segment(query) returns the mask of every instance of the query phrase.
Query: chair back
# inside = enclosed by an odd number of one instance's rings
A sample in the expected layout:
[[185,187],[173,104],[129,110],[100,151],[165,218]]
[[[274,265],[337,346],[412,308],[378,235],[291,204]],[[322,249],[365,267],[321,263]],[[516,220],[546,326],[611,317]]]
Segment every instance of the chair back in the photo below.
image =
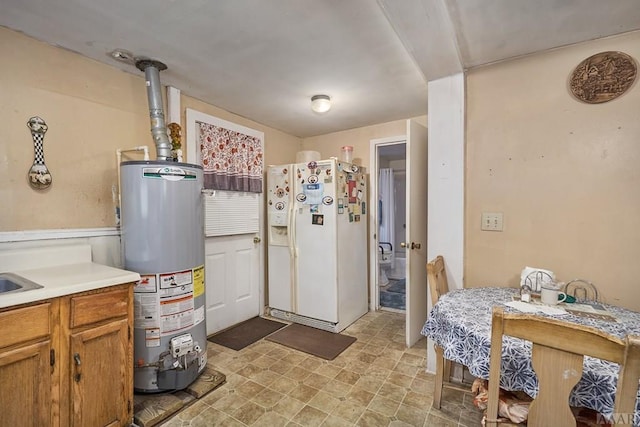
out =
[[506,335],[532,341],[532,364],[538,379],[538,394],[531,404],[527,423],[528,427],[547,426],[576,426],[576,421],[569,405],[569,396],[573,388],[582,376],[583,360],[585,355],[617,363],[620,367],[614,410],[616,414],[634,414],[640,374],[640,337],[630,336],[624,340],[593,328],[552,318],[547,318],[530,314],[512,313],[505,313],[502,307],[495,307],[493,311],[490,360],[489,394],[487,412],[487,426],[495,426],[497,421],[502,349],[502,337]]
[[440,254],[434,259],[427,263],[428,284],[430,289],[432,304],[435,305],[438,301],[440,296],[447,293],[449,289],[445,268],[444,259]]

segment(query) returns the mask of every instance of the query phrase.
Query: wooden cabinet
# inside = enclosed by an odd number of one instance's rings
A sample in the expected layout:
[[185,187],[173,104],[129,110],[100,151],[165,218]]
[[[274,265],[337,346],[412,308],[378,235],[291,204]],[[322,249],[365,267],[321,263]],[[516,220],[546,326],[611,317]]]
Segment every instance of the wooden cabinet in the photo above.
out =
[[130,360],[126,358],[127,348],[128,325],[126,319],[111,322],[107,324],[85,330],[71,335],[70,354],[72,358],[71,409],[72,417],[69,425],[76,426],[116,426],[127,425],[131,402],[131,395],[127,392]]
[[58,298],[50,301],[0,311],[0,321],[3,331],[0,337],[0,415],[2,425],[21,426],[75,426],[80,427],[129,426],[132,420],[133,392],[133,366],[132,327],[133,303],[132,284],[127,284]]
[[63,419],[62,425],[79,427],[92,426],[118,426],[129,425],[132,420],[133,393],[132,350],[130,314],[132,316],[132,286],[121,286],[93,294],[83,294],[69,297],[61,306],[63,317],[69,319],[68,326],[63,327],[63,336],[68,337],[69,387],[65,389],[68,399],[62,400],[71,415],[68,421]]
[[50,425],[53,413],[52,394],[53,379],[56,372],[55,366],[51,362],[55,332],[53,328],[53,311],[57,308],[57,304],[48,302],[28,307],[24,307],[0,313],[0,324],[2,328],[0,335],[0,416],[3,425],[20,426],[37,426]]

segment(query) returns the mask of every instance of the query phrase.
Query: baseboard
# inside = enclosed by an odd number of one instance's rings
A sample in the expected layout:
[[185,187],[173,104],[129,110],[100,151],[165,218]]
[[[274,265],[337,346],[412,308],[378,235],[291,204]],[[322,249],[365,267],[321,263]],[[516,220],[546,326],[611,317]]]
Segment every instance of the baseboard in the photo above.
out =
[[271,309],[270,312],[271,316],[283,320],[300,324],[335,333],[339,332],[337,324],[326,321],[315,319],[289,312],[277,309]]

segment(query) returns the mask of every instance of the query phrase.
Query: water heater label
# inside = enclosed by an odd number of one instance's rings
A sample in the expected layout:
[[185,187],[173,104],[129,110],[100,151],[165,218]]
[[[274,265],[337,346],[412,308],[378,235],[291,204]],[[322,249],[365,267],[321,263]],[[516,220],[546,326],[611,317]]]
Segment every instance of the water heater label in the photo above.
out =
[[143,178],[159,179],[163,179],[171,181],[188,180],[196,180],[196,172],[182,169],[177,167],[151,167],[149,168],[143,168]]
[[141,275],[141,279],[135,284],[134,289],[134,293],[153,293],[157,292],[156,281],[156,275]]
[[166,336],[181,330],[192,327],[195,323],[194,306],[194,270],[190,269],[188,270],[162,273],[158,275],[159,279],[160,309],[159,315],[161,336]]
[[161,338],[192,327],[203,322],[205,318],[204,305],[195,310],[195,298],[204,294],[204,265],[192,269],[154,274],[143,275],[134,290],[134,313],[135,329],[145,329],[146,347],[153,347],[158,346]]
[[160,323],[162,337],[190,327],[194,325],[194,303],[193,294],[179,298],[161,298],[160,304],[161,308],[160,314],[161,324]]
[[194,324],[196,325],[204,321],[205,319],[205,306],[203,305],[194,310]]
[[134,326],[136,329],[159,328],[158,303],[158,297],[156,293],[149,293],[143,292],[141,293],[134,293]]
[[[193,281],[192,276],[193,270],[186,270],[179,272],[166,273],[160,275],[160,284],[161,294],[166,295],[192,291],[192,286]],[[167,291],[171,289],[177,290],[177,292]]]
[[204,266],[200,266],[193,270],[193,277],[194,299],[204,294],[205,288],[205,283]]
[[147,328],[145,331],[145,346],[148,347],[159,347],[160,345],[160,332],[159,328]]

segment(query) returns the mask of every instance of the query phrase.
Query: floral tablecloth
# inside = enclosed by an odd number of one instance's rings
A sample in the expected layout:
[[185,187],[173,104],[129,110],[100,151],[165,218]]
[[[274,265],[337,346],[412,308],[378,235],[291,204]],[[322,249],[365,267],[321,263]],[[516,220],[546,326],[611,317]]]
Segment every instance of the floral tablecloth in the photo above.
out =
[[[421,333],[431,339],[443,349],[445,358],[465,365],[473,376],[489,379],[489,361],[492,307],[512,300],[519,290],[511,288],[474,288],[451,291],[441,297],[430,313]],[[585,357],[582,377],[574,389],[570,397],[570,405],[591,408],[607,416],[612,416],[615,396],[615,388],[619,368],[617,364],[590,357]],[[507,390],[522,390],[532,397],[536,396],[538,389],[537,379],[531,364],[531,343],[517,338],[507,337],[503,342],[503,374],[501,378],[501,387]],[[603,304],[606,308],[618,321],[616,322],[587,318],[570,314],[561,316],[566,320],[585,325],[592,326],[622,338],[629,334],[640,335],[640,313],[613,306]],[[640,400],[637,400],[633,425],[640,426]],[[503,305],[506,312],[515,310]]]

